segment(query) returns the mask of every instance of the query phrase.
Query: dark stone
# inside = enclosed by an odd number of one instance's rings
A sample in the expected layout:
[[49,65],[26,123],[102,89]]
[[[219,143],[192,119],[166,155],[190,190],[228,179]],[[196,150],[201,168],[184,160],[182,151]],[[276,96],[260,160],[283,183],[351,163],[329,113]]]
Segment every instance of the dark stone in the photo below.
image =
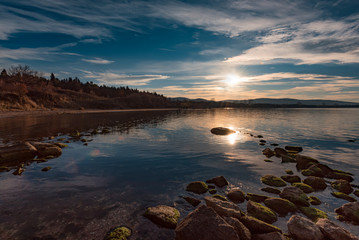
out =
[[318,220],[316,224],[320,229],[324,235],[327,240],[359,240],[359,238],[355,236],[345,229],[337,225],[333,222],[327,219],[323,218],[322,218]]
[[246,198],[249,201],[253,201],[258,203],[263,202],[266,198],[267,200],[268,196],[257,194],[251,193],[247,193]]
[[332,187],[340,192],[347,194],[349,194],[353,192],[353,189],[348,181],[341,179],[339,180],[337,180],[331,183],[331,185]]
[[238,235],[240,240],[251,240],[251,233],[248,229],[248,228],[244,226],[245,225],[238,220],[238,219],[230,217],[225,217],[224,220],[233,227],[236,231]]
[[236,203],[240,203],[244,202],[245,198],[245,193],[239,189],[233,189],[229,191],[227,195],[228,199],[229,199],[234,202]]
[[312,187],[314,190],[319,191],[317,190],[321,191],[326,189],[327,185],[324,179],[319,177],[311,176],[307,178],[303,180],[303,182],[308,185]]
[[256,240],[287,240],[287,238],[282,234],[278,232],[270,232],[272,233],[258,234],[253,235],[253,239]]
[[352,203],[347,203],[343,205],[339,208],[335,209],[335,212],[340,216],[342,216],[338,219],[350,222],[356,225],[359,225],[359,202],[350,202]]
[[299,152],[303,151],[303,148],[298,146],[285,146],[285,149],[288,150],[292,151]]
[[272,150],[268,148],[266,148],[262,151],[263,155],[264,155],[268,158],[269,158],[275,155],[275,152]]
[[220,127],[215,127],[217,128],[212,128],[211,131],[212,134],[219,135],[227,135],[235,133],[235,131],[228,128]]
[[286,199],[290,201],[298,206],[302,206],[309,207],[310,205],[308,196],[300,189],[296,187],[287,187],[283,189],[283,191],[278,195],[282,198]]
[[174,208],[169,206],[159,205],[160,206],[151,207],[147,208],[146,212],[144,214],[145,217],[149,219],[156,224],[162,227],[173,229],[176,228],[177,223],[180,216],[180,214],[177,209]]
[[268,193],[279,194],[282,192],[280,190],[275,188],[269,187],[264,187],[266,188],[261,188],[261,191],[267,192]]
[[276,212],[281,216],[286,216],[288,213],[297,211],[297,208],[294,203],[293,203],[286,199],[278,198],[269,198],[264,201],[264,203],[265,205]]
[[183,197],[186,201],[194,207],[195,207],[201,203],[201,200],[195,199],[197,198],[187,197]]
[[275,148],[274,150],[276,157],[279,157],[288,155],[288,153],[285,149],[281,148]]
[[281,178],[285,181],[290,183],[301,182],[301,178],[299,176],[295,175],[287,175],[285,176],[281,176]]
[[215,177],[211,179],[206,180],[206,183],[210,183],[214,184],[218,187],[223,187],[229,184],[227,180],[226,180],[224,176],[218,176],[216,177]]
[[249,216],[242,216],[239,220],[249,229],[252,234],[257,234],[273,232],[283,232],[279,228],[273,225],[267,223],[256,218]]
[[297,165],[296,163],[296,168],[299,170],[306,169],[310,167],[310,166],[314,164],[314,165],[319,163],[319,161],[313,158],[305,156],[298,154],[296,157]]
[[297,215],[293,215],[289,220],[287,224],[288,228],[289,235],[294,239],[299,240],[322,240],[325,238],[324,237],[319,227],[313,222],[306,218]]
[[264,206],[259,203],[254,202],[252,201],[248,201],[247,204],[247,211],[248,215],[249,215],[263,221],[268,223],[271,224],[277,221],[277,214],[267,207]]
[[196,181],[191,183],[187,186],[186,191],[193,192],[198,194],[202,194],[207,192],[208,191],[208,187],[206,183],[200,181]]

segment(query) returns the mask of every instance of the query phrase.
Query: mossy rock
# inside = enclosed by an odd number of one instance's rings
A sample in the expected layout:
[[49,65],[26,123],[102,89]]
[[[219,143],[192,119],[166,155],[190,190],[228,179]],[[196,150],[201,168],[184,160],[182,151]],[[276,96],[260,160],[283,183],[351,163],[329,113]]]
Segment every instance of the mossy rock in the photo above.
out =
[[348,181],[344,180],[340,179],[342,180],[337,180],[331,183],[331,185],[332,187],[340,192],[347,194],[349,194],[353,192],[353,189]]
[[58,143],[55,143],[55,145],[61,148],[65,148],[69,146],[68,145],[60,142],[56,142]]
[[301,178],[299,176],[295,175],[284,175],[286,176],[281,176],[282,179],[287,182],[292,183],[301,182]]
[[303,148],[299,146],[285,146],[285,148],[289,153],[289,151],[298,153],[299,152],[303,151]]
[[315,222],[320,218],[328,218],[328,215],[323,211],[316,208],[310,207],[301,207],[300,209],[302,213],[306,216],[311,220]]
[[285,187],[279,195],[280,197],[288,200],[292,202],[297,206],[304,206],[309,207],[310,205],[308,196],[299,188],[295,187]]
[[333,192],[331,193],[334,197],[346,200],[350,202],[354,202],[358,201],[354,198],[344,193],[340,192]]
[[120,227],[118,227],[112,230],[106,235],[105,240],[128,240],[132,233],[132,232],[129,228],[122,226]]
[[318,164],[319,162],[319,161],[313,158],[306,156],[302,156],[304,155],[297,154],[296,159],[297,162],[296,167],[299,170],[306,169],[310,167],[312,165]]
[[300,172],[305,176],[312,176],[323,177],[325,176],[323,172],[319,167],[315,165],[311,165],[308,169],[305,169]]
[[307,178],[302,182],[310,186],[315,190],[317,191],[319,190],[321,191],[326,189],[327,187],[327,185],[324,179],[319,177],[311,176]]
[[267,192],[268,193],[279,194],[282,192],[280,190],[275,188],[269,187],[264,187],[266,188],[261,188],[261,191]]
[[359,190],[355,190],[353,194],[358,197],[359,197]]
[[215,194],[211,197],[213,197],[220,200],[224,201],[228,201],[226,197],[223,196],[218,194]]
[[49,166],[45,167],[40,170],[44,172],[46,171],[48,171],[53,168]]
[[270,186],[279,187],[283,187],[287,185],[282,179],[273,175],[266,175],[262,177],[261,178],[261,182]]
[[268,198],[268,196],[257,194],[251,193],[247,193],[246,198],[248,201],[252,201],[257,202],[257,203],[262,202],[266,199]]
[[186,191],[193,192],[198,194],[202,194],[207,192],[208,191],[208,187],[207,184],[201,181],[196,181],[191,183],[187,186]]
[[288,169],[284,171],[289,175],[293,175],[294,174],[292,170]]
[[268,159],[264,159],[264,162],[274,162],[272,160]]
[[242,216],[239,220],[249,229],[252,234],[268,233],[273,232],[280,232],[281,234],[282,230],[281,229],[273,225],[267,223],[263,221],[253,217],[249,216]]
[[304,193],[309,193],[314,192],[314,189],[310,186],[306,184],[297,182],[292,184],[295,188],[296,187],[300,188]]
[[354,176],[354,174],[352,174],[352,173],[341,170],[334,169],[331,171],[338,173],[342,173],[347,175]]
[[180,214],[178,210],[172,207],[163,205],[158,205],[160,206],[151,207],[147,208],[147,209],[144,214],[144,216],[159,226],[172,229],[175,229],[179,218]]
[[10,168],[5,166],[0,166],[0,172],[2,172],[6,171],[6,172],[10,171]]
[[249,215],[265,222],[270,224],[275,222],[276,220],[277,222],[277,217],[276,213],[267,207],[264,206],[258,203],[252,201],[248,201],[247,206],[247,211],[248,215]]
[[276,212],[281,216],[285,216],[286,215],[290,212],[296,212],[297,210],[297,208],[294,203],[293,203],[286,199],[280,198],[269,198],[264,201],[264,203],[265,205]]
[[217,192],[217,190],[215,189],[210,189],[209,192],[211,194],[216,194]]
[[347,174],[345,173],[332,171],[331,173],[326,176],[326,177],[339,180],[339,179],[348,180],[346,181],[350,182],[354,181],[353,177],[349,174]]
[[309,196],[309,200],[311,205],[320,205],[321,203],[321,201],[318,197],[314,196]]

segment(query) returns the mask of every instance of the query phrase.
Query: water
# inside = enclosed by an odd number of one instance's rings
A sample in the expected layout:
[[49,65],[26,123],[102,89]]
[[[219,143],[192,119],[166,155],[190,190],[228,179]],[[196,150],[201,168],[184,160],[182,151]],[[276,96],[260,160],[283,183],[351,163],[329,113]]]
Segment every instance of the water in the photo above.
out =
[[[110,127],[111,133],[83,137],[91,141],[85,147],[81,141],[71,142],[60,157],[44,163],[34,163],[27,166],[22,176],[15,176],[10,172],[0,172],[0,235],[0,239],[102,239],[108,230],[119,225],[126,225],[133,229],[134,234],[131,239],[174,239],[173,231],[156,227],[141,215],[147,207],[162,204],[174,206],[181,211],[181,219],[194,209],[183,200],[182,196],[197,196],[183,191],[190,181],[204,180],[220,175],[226,176],[231,185],[226,189],[218,190],[222,194],[230,188],[239,187],[246,192],[266,194],[259,189],[265,186],[258,180],[263,174],[285,175],[285,169],[291,169],[303,179],[302,175],[297,172],[293,163],[282,164],[279,158],[272,157],[273,163],[265,162],[261,151],[271,143],[277,143],[281,146],[290,145],[298,145],[304,148],[303,154],[314,157],[333,168],[355,173],[353,184],[358,184],[359,163],[357,158],[359,154],[358,141],[353,143],[346,140],[359,138],[359,109],[217,109],[215,110],[186,110],[107,113],[67,114],[39,116],[24,116],[13,118],[0,118],[0,144],[5,145],[22,140],[46,139],[50,136],[56,136],[55,141],[76,130],[87,133],[97,128]],[[329,187],[324,191],[311,194],[320,198],[324,203],[317,207],[327,212],[330,219],[335,220],[334,209],[344,204],[346,200],[336,199],[329,194],[333,190]],[[210,129],[217,126],[230,127],[236,130],[236,134],[225,136],[217,136],[210,133]],[[359,229],[355,226],[335,221],[339,224],[359,236]],[[267,146],[259,146],[259,139],[251,137],[248,133],[255,135],[261,134],[267,142]],[[279,219],[275,224],[285,230],[288,217]],[[48,173],[40,171],[45,166],[53,167]],[[239,206],[246,209],[245,203]]]

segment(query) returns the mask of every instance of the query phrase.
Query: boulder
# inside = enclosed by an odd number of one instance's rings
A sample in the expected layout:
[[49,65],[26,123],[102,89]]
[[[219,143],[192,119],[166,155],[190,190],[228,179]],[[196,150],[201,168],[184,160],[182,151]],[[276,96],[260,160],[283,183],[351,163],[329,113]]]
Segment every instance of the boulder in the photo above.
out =
[[175,237],[176,240],[240,240],[236,231],[234,227],[230,225],[222,218],[211,208],[202,205],[192,212],[181,222],[180,222],[175,231],[176,236]]
[[303,151],[303,148],[299,146],[285,146],[285,149],[290,151],[299,152]]
[[53,168],[49,166],[45,167],[40,170],[44,172],[51,170]]
[[312,165],[306,169],[302,170],[301,173],[305,176],[311,176],[322,177],[326,176],[322,170],[316,165]]
[[341,172],[336,171],[332,171],[334,172],[330,172],[327,176],[326,174],[326,177],[334,179],[341,179],[345,180],[349,182],[352,182],[354,180],[352,176],[349,174]]
[[210,183],[214,184],[218,187],[223,187],[229,184],[227,180],[226,181],[225,177],[221,176],[216,176],[218,177],[215,177],[211,179],[206,180],[206,183]]
[[209,193],[212,194],[216,194],[217,192],[217,190],[215,189],[209,189]]
[[314,192],[314,189],[310,186],[306,184],[298,182],[296,182],[292,184],[292,186],[300,188],[304,193],[309,193]]
[[319,227],[313,222],[306,218],[297,215],[293,215],[289,220],[287,224],[288,228],[289,235],[294,239],[299,240],[323,240],[324,236],[321,231]]
[[195,207],[201,203],[201,200],[195,199],[197,198],[187,197],[183,197],[184,199],[185,200],[194,207]]
[[301,206],[300,211],[311,220],[315,222],[319,219],[322,218],[328,218],[328,215],[323,211],[316,208],[310,207],[302,207]]
[[207,206],[215,210],[215,212],[221,216],[225,217],[229,217],[240,218],[243,214],[239,207],[235,204],[231,202],[227,201],[223,201],[212,197],[206,197],[204,198]]
[[285,163],[294,163],[296,162],[295,157],[293,157],[288,154],[289,155],[281,155],[281,159],[282,161],[280,162]]
[[240,203],[244,202],[245,198],[245,193],[239,189],[232,189],[228,192],[227,197],[227,198],[236,203]]
[[296,163],[296,168],[299,170],[306,169],[310,167],[311,165],[319,163],[319,161],[313,158],[306,156],[302,156],[304,155],[297,154],[296,157],[297,165]]
[[218,199],[222,201],[228,201],[227,198],[219,194],[215,194],[211,197]]
[[265,205],[279,214],[279,216],[286,216],[288,213],[297,211],[297,208],[294,203],[293,203],[286,199],[278,198],[269,198],[264,201],[264,203]]
[[14,161],[22,161],[31,160],[37,155],[37,151],[35,147],[29,143],[25,142],[14,146],[8,147],[4,147],[0,148],[0,164],[9,163],[13,162]]
[[311,205],[320,205],[321,203],[321,201],[318,197],[314,196],[309,196],[309,200]]
[[358,201],[354,198],[344,193],[340,192],[333,192],[330,194],[334,196],[334,197],[346,200],[350,202],[354,202]]
[[264,156],[265,155],[268,159],[269,158],[275,155],[275,152],[269,148],[265,148],[262,152]]
[[193,182],[188,185],[187,184],[186,191],[193,192],[198,194],[202,194],[207,192],[208,191],[208,187],[207,184],[201,181],[197,181]]
[[355,190],[353,194],[358,197],[359,197],[359,190]]
[[157,205],[159,206],[151,207],[147,208],[146,212],[144,214],[145,217],[149,219],[156,224],[162,227],[166,228],[175,229],[179,218],[180,214],[178,210],[172,207],[163,205]]
[[275,148],[274,150],[276,157],[279,157],[288,155],[288,153],[285,149],[281,148]]
[[112,229],[110,232],[109,231],[105,237],[105,240],[125,240],[129,239],[132,233],[132,231],[128,228],[123,226]]
[[237,233],[240,240],[251,240],[251,233],[248,229],[248,228],[244,226],[244,224],[237,219],[235,218],[229,217],[225,217],[224,220],[235,229]]
[[290,183],[301,182],[301,178],[299,176],[295,175],[284,175],[286,176],[281,176],[281,178],[285,181]]
[[271,224],[277,221],[277,216],[275,212],[274,212],[270,209],[258,203],[252,201],[248,201],[247,204],[247,211],[248,215],[256,218],[263,221]]
[[242,216],[239,220],[249,229],[252,234],[257,234],[273,232],[283,232],[279,228],[273,225],[267,223],[256,218],[249,216]]
[[282,187],[287,185],[281,178],[271,175],[264,175],[266,176],[261,177],[261,182],[270,186],[278,187]]
[[315,190],[318,191],[318,190],[321,191],[326,189],[327,185],[324,179],[319,177],[311,176],[307,178],[302,182],[310,186]]
[[350,184],[347,180],[340,179],[340,180],[333,181],[331,184],[332,187],[340,192],[347,194],[349,194],[353,192],[353,189]]
[[266,188],[261,188],[261,191],[267,192],[268,193],[279,194],[282,192],[280,190],[275,188],[269,187],[264,187]]
[[350,202],[352,203],[347,203],[343,205],[339,208],[335,209],[335,212],[340,216],[340,220],[342,220],[353,223],[354,224],[359,225],[359,202]]
[[56,145],[55,144],[38,142],[31,142],[31,146],[32,145],[37,149],[39,158],[40,157],[47,157],[51,156],[56,157],[60,156],[62,153],[62,149]]
[[287,238],[282,234],[278,232],[270,232],[272,233],[258,234],[253,235],[253,239],[258,240],[287,240]]
[[359,238],[355,236],[345,229],[337,225],[328,219],[322,218],[318,220],[316,224],[320,229],[324,235],[327,240],[359,240]]
[[285,170],[285,172],[289,175],[293,175],[293,171],[289,169]]
[[236,131],[233,130],[228,128],[220,127],[215,127],[217,128],[212,128],[211,131],[212,134],[219,135],[227,135],[235,133]]
[[246,198],[246,200],[251,201],[257,202],[258,203],[263,202],[266,198],[267,200],[268,196],[257,194],[251,193],[247,193]]
[[308,196],[300,189],[296,187],[287,187],[283,189],[283,191],[278,195],[282,198],[286,199],[290,201],[298,206],[304,206],[309,207],[310,205]]

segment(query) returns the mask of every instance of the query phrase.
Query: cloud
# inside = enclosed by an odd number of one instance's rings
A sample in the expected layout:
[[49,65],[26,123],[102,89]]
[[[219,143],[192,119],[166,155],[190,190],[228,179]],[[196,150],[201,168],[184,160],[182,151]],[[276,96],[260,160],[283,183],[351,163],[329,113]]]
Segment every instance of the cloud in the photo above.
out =
[[115,61],[111,61],[100,58],[95,58],[91,59],[82,59],[82,61],[83,61],[96,64],[110,64],[114,62]]
[[113,85],[143,86],[154,80],[162,80],[167,79],[170,77],[163,75],[135,75],[121,74],[109,72],[97,73],[92,72],[88,71],[82,71],[86,74],[83,77],[97,80],[100,84]]

